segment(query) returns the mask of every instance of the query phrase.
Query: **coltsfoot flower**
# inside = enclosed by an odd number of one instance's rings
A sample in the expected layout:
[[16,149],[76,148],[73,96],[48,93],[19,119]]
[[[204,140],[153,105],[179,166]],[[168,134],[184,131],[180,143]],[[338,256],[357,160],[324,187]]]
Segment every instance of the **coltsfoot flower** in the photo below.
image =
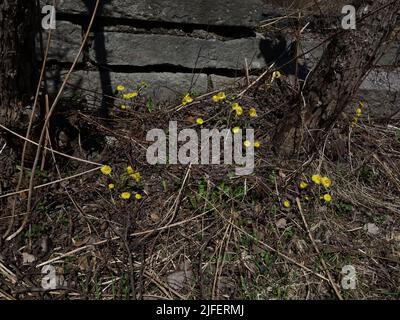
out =
[[193,102],[193,98],[191,97],[189,93],[188,93],[183,97],[182,104],[183,106],[187,106],[186,105]]
[[322,177],[320,175],[316,174],[311,177],[311,178],[314,183],[320,185],[321,183]]
[[284,200],[283,202],[283,206],[286,208],[290,208],[291,206],[291,202],[288,200]]
[[123,93],[123,98],[128,100],[131,99],[132,99],[138,96],[138,93],[135,91],[131,92],[128,93],[124,94]]
[[303,183],[302,181],[299,185],[300,189],[302,189],[302,190],[307,188],[308,187],[308,183],[303,181]]
[[120,196],[121,198],[125,200],[129,200],[131,197],[131,193],[129,192],[123,192]]
[[332,185],[332,181],[326,176],[325,176],[321,178],[321,182],[324,187],[328,188]]
[[253,118],[257,117],[257,110],[255,108],[251,108],[249,111],[249,116]]
[[100,170],[101,170],[101,172],[105,175],[110,175],[112,171],[112,168],[110,166],[106,165],[105,165],[103,166],[102,166]]

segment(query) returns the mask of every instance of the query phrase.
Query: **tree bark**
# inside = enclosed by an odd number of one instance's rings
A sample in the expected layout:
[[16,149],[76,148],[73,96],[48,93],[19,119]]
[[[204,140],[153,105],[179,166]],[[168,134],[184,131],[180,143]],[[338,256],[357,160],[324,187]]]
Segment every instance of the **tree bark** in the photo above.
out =
[[400,0],[384,0],[362,1],[358,0],[353,3],[357,10],[357,22],[355,30],[344,30],[336,34],[331,40],[317,65],[310,74],[303,87],[302,94],[284,118],[278,127],[273,140],[274,147],[278,154],[288,155],[298,151],[298,147],[307,145],[317,147],[325,133],[331,128],[343,110],[359,88],[365,76],[373,65],[383,44],[389,37],[395,28],[400,10]]
[[35,36],[37,11],[36,10],[36,0],[1,0],[0,3],[0,122],[6,126],[16,130],[24,128],[27,124],[23,119],[24,109],[31,104],[36,84],[36,75],[34,55],[35,49]]

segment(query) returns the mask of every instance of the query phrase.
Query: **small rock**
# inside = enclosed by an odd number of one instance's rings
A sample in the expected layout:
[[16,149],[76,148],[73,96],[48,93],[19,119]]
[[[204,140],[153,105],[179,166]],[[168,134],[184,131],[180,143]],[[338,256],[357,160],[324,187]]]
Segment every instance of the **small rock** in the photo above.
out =
[[276,223],[277,228],[282,229],[283,229],[287,226],[287,222],[285,218],[280,218],[282,219],[279,219]]
[[28,265],[34,262],[36,259],[34,255],[24,252],[22,254],[23,265]]
[[364,230],[370,235],[377,235],[379,232],[379,228],[375,225],[377,224],[371,223],[366,223],[368,224],[364,225]]

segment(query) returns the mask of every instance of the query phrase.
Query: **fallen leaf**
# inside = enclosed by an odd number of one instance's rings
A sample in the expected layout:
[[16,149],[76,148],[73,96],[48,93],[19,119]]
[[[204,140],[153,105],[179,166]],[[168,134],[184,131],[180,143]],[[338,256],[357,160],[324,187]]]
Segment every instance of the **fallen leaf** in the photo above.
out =
[[188,270],[189,271],[177,271],[172,273],[167,276],[167,282],[169,286],[173,289],[178,291],[183,289],[187,283],[190,278],[192,278],[192,272]]

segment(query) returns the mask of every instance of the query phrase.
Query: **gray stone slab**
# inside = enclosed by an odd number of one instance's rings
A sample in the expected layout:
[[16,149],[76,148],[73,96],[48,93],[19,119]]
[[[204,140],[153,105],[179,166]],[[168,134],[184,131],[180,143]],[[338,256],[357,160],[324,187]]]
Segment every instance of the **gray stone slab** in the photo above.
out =
[[[51,42],[48,57],[50,59],[56,60],[60,62],[72,62],[75,58],[79,50],[81,44],[82,38],[82,31],[81,26],[65,21],[57,21],[56,29],[51,31]],[[47,44],[48,35],[48,31],[42,31],[43,39],[43,49],[44,51]],[[41,53],[39,41],[37,41],[36,48],[36,52],[40,57]],[[79,61],[83,60],[81,56]]]
[[[211,25],[243,26],[250,27],[256,26],[263,19],[262,12],[263,0],[204,0],[196,2],[191,0],[103,0],[104,5],[100,12],[100,16],[119,18],[136,19],[150,21]],[[96,1],[94,0],[66,0],[58,3],[60,3],[58,7],[59,12],[65,12],[74,14],[87,15]]]
[[[322,55],[327,45],[327,43],[320,45],[326,38],[321,35],[312,34],[308,34],[302,38],[300,44],[300,54],[306,54],[299,60],[304,64],[309,68],[310,68],[316,64]],[[382,47],[382,52],[381,54],[375,63],[376,66],[394,66],[399,65],[400,45],[397,43],[393,43]]]
[[226,41],[197,39],[188,37],[184,37],[164,35],[130,34],[126,33],[109,33],[101,34],[97,33],[95,38],[98,43],[103,42],[107,53],[106,57],[95,51],[96,45],[90,49],[90,55],[92,59],[102,64],[117,65],[150,66],[166,64],[188,68],[220,68],[236,70],[241,70],[245,66],[245,57],[252,69],[258,69],[265,66],[265,61],[260,50],[260,39],[254,38],[237,39]]
[[[203,74],[163,73],[118,73],[112,72],[108,73],[95,71],[76,71],[71,74],[65,94],[68,97],[85,97],[88,102],[98,104],[101,100],[103,94],[109,94],[120,84],[124,85],[126,89],[131,91],[136,89],[138,84],[145,82],[150,86],[145,92],[145,95],[152,98],[155,102],[172,101],[179,99],[186,93],[190,91],[200,94],[207,92],[207,75]],[[48,72],[49,84],[49,91],[53,93],[59,88],[65,74],[64,70],[61,75],[60,72],[55,70]]]

